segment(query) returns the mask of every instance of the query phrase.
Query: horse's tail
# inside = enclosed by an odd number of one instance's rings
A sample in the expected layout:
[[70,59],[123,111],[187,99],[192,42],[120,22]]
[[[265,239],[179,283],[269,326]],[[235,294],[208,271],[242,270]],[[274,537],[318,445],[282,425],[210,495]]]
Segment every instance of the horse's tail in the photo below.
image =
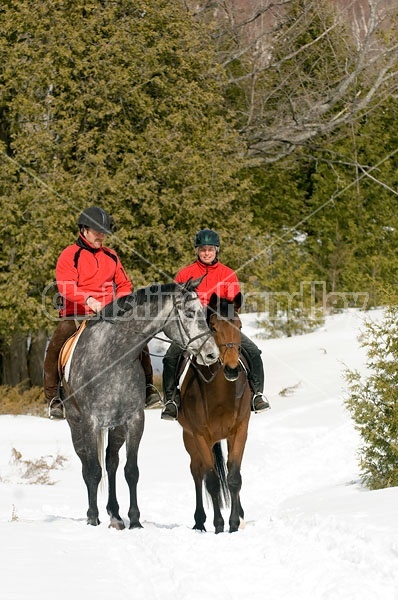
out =
[[106,463],[105,458],[105,453],[108,437],[108,429],[101,428],[98,433],[97,440],[98,458],[102,471],[102,476],[99,484],[99,488],[101,493],[105,492],[107,479]]
[[213,447],[213,452],[215,468],[219,478],[220,482],[220,489],[221,501],[226,507],[230,507],[230,496],[229,489],[227,481],[227,471],[224,456],[222,449],[221,442],[216,442]]

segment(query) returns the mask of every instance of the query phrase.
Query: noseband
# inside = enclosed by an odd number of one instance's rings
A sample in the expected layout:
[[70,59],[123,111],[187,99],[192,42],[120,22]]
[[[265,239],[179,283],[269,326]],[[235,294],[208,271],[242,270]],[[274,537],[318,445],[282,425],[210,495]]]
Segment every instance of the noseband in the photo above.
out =
[[[181,338],[183,341],[185,333],[185,336],[188,340],[184,346],[180,345],[183,350],[188,350],[192,352],[196,355],[200,354],[205,344],[212,334],[211,334],[210,330],[201,333],[191,338],[187,329],[184,324],[182,317],[181,319],[182,308],[181,306],[182,302],[177,300],[173,294],[173,308],[170,313],[166,321],[169,319],[174,310],[177,313],[178,317],[177,321],[180,332]],[[194,351],[190,346],[193,342],[203,337],[205,338],[197,351]]]
[[[238,354],[239,352],[240,354],[241,344],[237,342],[226,342],[228,343],[223,343],[217,344],[220,350],[223,346],[227,349],[237,347]],[[237,327],[233,324],[232,319],[228,319],[224,317],[221,317],[221,320],[225,321],[231,325],[231,326],[236,328]]]
[[238,347],[238,351],[240,351],[241,344],[236,342],[227,342],[229,343],[219,344],[219,348],[223,347],[230,348],[234,348],[232,347],[236,346]]

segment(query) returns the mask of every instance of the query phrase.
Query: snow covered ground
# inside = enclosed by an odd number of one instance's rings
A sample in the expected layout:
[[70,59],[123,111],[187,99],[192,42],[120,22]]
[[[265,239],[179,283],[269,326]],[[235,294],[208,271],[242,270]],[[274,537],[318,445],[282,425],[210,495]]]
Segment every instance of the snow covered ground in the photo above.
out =
[[[364,354],[356,340],[364,318],[380,318],[379,310],[366,314],[351,311],[327,318],[325,325],[315,333],[287,339],[257,340],[262,349],[272,410],[265,414],[252,416],[242,471],[243,478],[242,499],[247,526],[235,534],[213,534],[212,511],[208,508],[207,533],[193,532],[194,489],[178,423],[161,422],[159,410],[148,411],[140,455],[139,503],[144,530],[109,530],[104,492],[100,494],[101,526],[86,526],[87,499],[78,459],[73,450],[67,423],[26,416],[0,416],[0,594],[6,600],[134,599],[139,600],[398,600],[398,488],[370,492],[360,485],[357,458],[359,439],[343,403],[345,387],[344,367],[364,369]],[[118,494],[122,517],[127,517],[128,493],[121,463],[118,481]],[[256,315],[243,315],[244,331],[253,338],[257,331]]]

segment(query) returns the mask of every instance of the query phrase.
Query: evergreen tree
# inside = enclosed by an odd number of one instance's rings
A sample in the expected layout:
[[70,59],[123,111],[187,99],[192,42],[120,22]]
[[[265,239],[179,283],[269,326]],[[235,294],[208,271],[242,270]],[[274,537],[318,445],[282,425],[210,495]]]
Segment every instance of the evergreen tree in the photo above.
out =
[[350,394],[346,401],[346,405],[354,421],[362,439],[362,444],[359,450],[360,464],[363,480],[371,489],[375,489],[398,485],[398,448],[397,444],[398,426],[398,403],[397,399],[398,377],[398,310],[396,305],[391,307],[386,311],[383,321],[379,324],[368,320],[365,332],[362,337],[361,346],[367,349],[367,359],[368,374],[363,379],[357,371],[347,371],[347,378]]
[[14,0],[2,4],[0,11],[1,38],[0,43],[0,130],[3,158],[0,168],[0,194],[4,218],[0,268],[3,311],[0,318],[0,338],[9,337],[14,331],[35,329],[49,322],[42,310],[42,295],[51,314],[56,314],[52,306],[53,287],[46,291],[53,278],[56,259],[62,248],[76,239],[76,217],[86,205],[98,204],[114,215],[118,232],[109,242],[117,250],[136,285],[168,280],[191,256],[194,231],[204,226],[218,228],[227,260],[233,258],[233,244],[239,244],[244,256],[245,241],[250,219],[248,212],[248,179],[240,176],[244,150],[225,107],[222,94],[220,69],[214,58],[206,28],[193,21],[183,2],[121,0],[117,2],[70,0]]
[[[355,294],[369,294],[368,306],[381,301],[380,284],[397,281],[397,222],[396,199],[397,194],[396,85],[396,24],[392,7],[388,28],[382,24],[382,12],[377,2],[371,2],[360,35],[348,20],[349,8],[338,11],[335,3],[323,1],[292,0],[277,6],[265,4],[245,23],[241,21],[230,2],[223,3],[226,19],[221,21],[218,50],[229,75],[226,97],[241,115],[239,126],[247,142],[256,189],[252,197],[253,223],[260,229],[258,261],[250,264],[252,278],[257,286],[292,288],[298,290],[303,272],[324,284],[329,303],[341,307],[356,303]],[[266,260],[267,247],[272,247],[273,261],[277,253],[286,267],[284,275]],[[296,237],[302,240],[294,269],[291,253]]]

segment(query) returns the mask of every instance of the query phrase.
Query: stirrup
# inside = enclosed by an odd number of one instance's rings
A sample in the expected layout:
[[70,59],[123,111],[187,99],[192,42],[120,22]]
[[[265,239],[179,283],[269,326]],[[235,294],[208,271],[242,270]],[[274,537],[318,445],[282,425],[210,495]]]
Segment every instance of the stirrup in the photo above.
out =
[[[161,395],[160,394],[156,387],[152,384],[147,384],[146,387],[146,393],[145,408],[153,408],[156,406],[160,406],[162,403]],[[151,390],[150,392],[148,391]]]
[[[172,421],[177,420],[178,414],[178,407],[177,403],[173,400],[168,400],[165,404],[164,408],[161,414],[161,419],[168,420]],[[173,405],[175,408],[175,416],[171,415],[166,412],[169,405]]]
[[65,408],[64,404],[62,400],[59,396],[54,396],[49,403],[48,408],[48,417],[51,419],[65,419],[66,417]]
[[[271,407],[268,400],[263,393],[259,392],[258,392],[256,393],[255,393],[252,399],[252,411],[256,414],[263,412],[270,409]],[[260,399],[259,406],[256,407],[256,399]]]

